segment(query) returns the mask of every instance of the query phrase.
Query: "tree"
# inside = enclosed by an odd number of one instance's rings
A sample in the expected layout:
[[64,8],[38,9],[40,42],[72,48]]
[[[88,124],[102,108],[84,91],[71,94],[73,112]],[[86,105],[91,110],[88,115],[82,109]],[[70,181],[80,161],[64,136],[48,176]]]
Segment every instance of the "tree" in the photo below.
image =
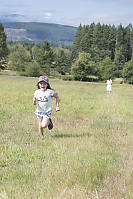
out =
[[14,70],[17,71],[25,71],[26,68],[28,63],[31,62],[31,57],[30,52],[25,49],[20,43],[17,48],[18,49],[14,51],[9,55],[8,62],[8,69]]
[[126,82],[133,84],[133,59],[129,60],[131,61],[126,62],[123,68],[122,75],[122,76]]
[[130,38],[131,52],[131,60],[133,57],[133,27],[130,23],[129,27],[130,29]]
[[110,57],[113,62],[115,55],[115,51],[116,37],[116,29],[114,25],[112,26],[113,27],[109,26],[109,33],[108,38],[106,36],[107,41],[108,39],[109,44],[109,51],[111,52]]
[[55,67],[54,66],[54,63],[53,65],[55,58],[55,57],[52,49],[48,41],[44,41],[44,42],[40,47],[34,56],[34,58],[39,64],[43,75],[44,74],[50,75],[51,68]]
[[8,51],[6,41],[6,36],[4,30],[4,26],[3,28],[2,24],[0,24],[0,69],[4,69],[5,68],[6,60],[8,53]]
[[80,42],[81,50],[82,51],[86,52],[87,53],[91,53],[91,49],[93,42],[93,36],[94,28],[94,24],[89,25],[91,26],[88,25],[84,27],[84,33],[82,37]]
[[80,51],[81,53],[81,47],[80,43],[82,38],[83,38],[84,33],[84,29],[81,25],[80,23],[80,26],[78,28],[75,39],[73,43],[72,59],[73,60],[75,60],[77,57],[79,53]]
[[78,57],[78,53],[83,52],[90,53],[92,59],[95,63],[99,63],[107,57],[108,57],[113,61],[114,61],[117,67],[117,77],[120,77],[125,62],[130,61],[133,56],[133,28],[131,24],[130,24],[126,27],[122,27],[124,26],[120,25],[116,28],[115,26],[102,25],[100,23],[96,24],[96,26],[93,22],[91,25],[83,26],[80,25],[77,31],[77,32],[74,43],[73,44],[73,49],[72,54],[74,58],[75,61]]
[[26,68],[26,74],[30,77],[36,77],[40,76],[40,67],[38,63],[34,61],[29,63],[28,64]]
[[125,51],[124,46],[124,29],[121,24],[120,26],[119,24],[116,34],[116,39],[115,50],[115,54],[114,61],[117,66],[118,69],[116,70],[120,71],[119,76],[117,77],[121,76],[121,72],[123,67],[126,60],[123,52]]
[[75,80],[83,80],[83,81],[87,80],[88,76],[90,75],[94,75],[95,73],[95,64],[91,59],[91,57],[89,53],[81,52],[83,53],[80,53],[78,58],[74,63],[72,67],[72,75],[73,75]]
[[116,74],[115,75],[116,71],[116,68],[117,70],[115,63],[114,65],[114,61],[113,63],[109,57],[107,57],[99,63],[98,68],[98,76],[100,80],[107,80],[109,77],[110,75],[112,79],[114,78]]
[[70,57],[66,56],[64,51],[62,49],[60,52],[56,57],[56,68],[59,73],[63,75],[67,74],[65,73],[70,73],[71,62],[70,61]]

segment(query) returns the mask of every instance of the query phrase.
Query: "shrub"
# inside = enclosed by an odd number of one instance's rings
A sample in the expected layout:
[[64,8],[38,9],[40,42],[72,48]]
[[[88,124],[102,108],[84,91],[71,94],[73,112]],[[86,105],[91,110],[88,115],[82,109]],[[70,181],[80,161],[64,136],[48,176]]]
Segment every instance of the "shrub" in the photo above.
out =
[[40,76],[40,67],[38,63],[36,62],[30,62],[26,68],[26,72],[27,76],[32,77],[36,77]]
[[26,72],[22,71],[18,71],[17,70],[16,75],[21,76],[28,76]]
[[67,81],[72,81],[74,79],[73,76],[69,75],[63,75],[62,74],[61,79]]

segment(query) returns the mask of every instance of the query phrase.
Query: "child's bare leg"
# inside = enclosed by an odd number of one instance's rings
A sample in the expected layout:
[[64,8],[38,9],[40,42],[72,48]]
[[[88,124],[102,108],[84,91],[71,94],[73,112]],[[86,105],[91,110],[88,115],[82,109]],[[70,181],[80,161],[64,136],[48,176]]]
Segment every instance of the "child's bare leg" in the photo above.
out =
[[43,133],[42,122],[43,118],[39,118],[38,120],[39,128],[39,132],[41,137],[43,137]]
[[50,122],[48,118],[47,117],[43,117],[41,124],[42,128],[47,128]]

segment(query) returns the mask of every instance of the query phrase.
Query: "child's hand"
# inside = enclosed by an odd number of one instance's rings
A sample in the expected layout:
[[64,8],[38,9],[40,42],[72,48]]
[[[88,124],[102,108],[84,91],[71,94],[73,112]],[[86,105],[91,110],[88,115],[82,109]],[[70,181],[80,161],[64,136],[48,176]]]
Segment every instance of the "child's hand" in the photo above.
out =
[[60,111],[60,110],[59,106],[56,106],[56,112],[59,111]]

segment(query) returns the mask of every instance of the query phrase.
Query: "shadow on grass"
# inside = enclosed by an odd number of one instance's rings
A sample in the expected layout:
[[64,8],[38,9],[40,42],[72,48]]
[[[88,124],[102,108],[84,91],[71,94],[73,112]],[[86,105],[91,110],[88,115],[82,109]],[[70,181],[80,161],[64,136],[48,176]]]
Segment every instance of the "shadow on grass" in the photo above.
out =
[[89,137],[92,135],[88,133],[78,134],[73,134],[69,133],[71,134],[60,134],[52,135],[52,137],[59,138],[68,138],[71,137],[69,138],[74,137]]

